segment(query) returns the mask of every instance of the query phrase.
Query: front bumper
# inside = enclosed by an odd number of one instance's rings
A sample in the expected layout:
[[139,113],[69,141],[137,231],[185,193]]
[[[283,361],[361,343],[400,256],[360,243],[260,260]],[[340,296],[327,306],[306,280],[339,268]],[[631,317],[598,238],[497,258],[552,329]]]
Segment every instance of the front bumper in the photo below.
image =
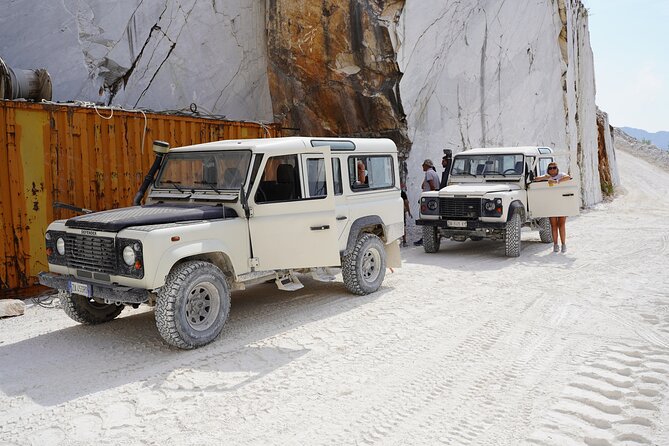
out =
[[448,226],[447,219],[416,219],[415,224],[421,226],[435,226],[437,227],[455,231],[471,231],[479,229],[505,229],[507,223],[503,222],[483,222],[479,220],[466,220],[467,226],[465,227],[452,227]]
[[466,220],[467,227],[449,227],[446,219],[435,219],[431,220],[423,219],[417,219],[415,225],[437,227],[439,234],[443,237],[452,238],[455,240],[463,240],[468,237],[473,237],[497,240],[503,239],[506,227],[506,223],[500,222],[483,222],[479,220]]
[[84,280],[80,278],[68,275],[64,275],[47,272],[42,272],[38,274],[38,279],[40,284],[48,287],[69,292],[70,286],[70,282],[82,283],[88,285],[92,292],[92,296],[105,301],[105,303],[122,303],[137,304],[147,302],[149,297],[149,292],[143,289],[139,289],[121,286],[105,285]]

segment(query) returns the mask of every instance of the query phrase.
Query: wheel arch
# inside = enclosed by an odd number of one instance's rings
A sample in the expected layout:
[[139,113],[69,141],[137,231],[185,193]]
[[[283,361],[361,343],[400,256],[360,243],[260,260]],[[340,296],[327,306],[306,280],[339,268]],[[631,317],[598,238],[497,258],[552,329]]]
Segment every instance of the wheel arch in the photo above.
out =
[[387,242],[385,226],[380,216],[376,215],[371,215],[369,216],[361,217],[354,221],[351,225],[348,236],[346,249],[341,253],[342,257],[350,254],[354,248],[359,235],[363,233],[370,233],[376,235],[385,243]]
[[[164,285],[167,277],[174,268],[188,261],[194,261],[199,260],[211,263],[218,267],[225,275],[230,283],[234,282],[235,274],[234,264],[227,252],[227,248],[224,244],[217,240],[209,240],[177,247],[164,253],[161,257],[160,262],[150,287],[152,289],[156,289]],[[206,252],[202,252],[203,245],[209,248]]]
[[506,221],[509,222],[513,214],[520,211],[521,219],[521,225],[526,219],[526,214],[525,207],[521,200],[515,200],[510,203],[509,208],[507,215]]

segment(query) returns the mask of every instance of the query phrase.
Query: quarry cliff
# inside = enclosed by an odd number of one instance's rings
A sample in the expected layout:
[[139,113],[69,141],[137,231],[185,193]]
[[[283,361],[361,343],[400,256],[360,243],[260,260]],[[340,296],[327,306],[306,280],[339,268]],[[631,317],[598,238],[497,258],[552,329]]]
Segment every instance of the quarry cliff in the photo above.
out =
[[318,3],[287,0],[242,3],[165,0],[161,2],[84,0],[45,4],[39,16],[12,2],[0,20],[0,56],[16,67],[46,67],[52,76],[54,101],[76,100],[154,110],[188,110],[194,102],[199,112],[239,119],[281,122],[286,135],[386,136],[395,140],[400,151],[402,175],[410,195],[419,192],[422,175],[420,164],[427,157],[438,162],[444,147],[457,151],[484,146],[547,145],[555,148],[559,163],[581,180],[582,205],[596,204],[619,181],[607,115],[596,116],[594,68],[588,28],[588,13],[579,0],[540,0],[529,3],[482,0],[466,2],[383,0],[326,0]]

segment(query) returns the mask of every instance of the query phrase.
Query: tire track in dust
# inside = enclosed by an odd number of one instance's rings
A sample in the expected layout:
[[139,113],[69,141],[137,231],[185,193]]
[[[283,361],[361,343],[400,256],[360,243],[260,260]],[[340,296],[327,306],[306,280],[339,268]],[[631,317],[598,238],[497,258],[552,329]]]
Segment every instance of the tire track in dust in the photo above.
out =
[[592,359],[584,365],[563,390],[558,401],[549,409],[540,428],[534,431],[526,441],[533,444],[558,446],[564,443],[550,440],[566,432],[573,433],[574,440],[593,446],[609,446],[622,443],[629,444],[652,444],[651,438],[659,417],[663,395],[669,383],[669,350],[652,349],[646,346],[621,345],[609,346],[602,357]]
[[[358,442],[365,444],[383,443],[395,434],[397,430],[411,424],[417,424],[423,412],[428,412],[435,402],[448,396],[456,383],[458,387],[463,387],[463,381],[469,382],[466,394],[463,398],[468,399],[480,392],[481,387],[491,379],[488,375],[491,372],[483,368],[463,379],[456,373],[464,358],[474,366],[485,362],[486,353],[512,325],[508,321],[488,320],[479,327],[474,327],[466,337],[455,345],[454,349],[442,355],[440,360],[430,362],[430,366],[415,373],[409,383],[401,387],[398,392],[367,408],[364,414],[329,442],[334,445],[349,443],[353,437]],[[474,438],[482,431],[484,427],[473,425],[465,428],[462,435]],[[434,353],[428,343],[424,343],[420,353]],[[403,349],[412,350],[410,346],[406,345]]]

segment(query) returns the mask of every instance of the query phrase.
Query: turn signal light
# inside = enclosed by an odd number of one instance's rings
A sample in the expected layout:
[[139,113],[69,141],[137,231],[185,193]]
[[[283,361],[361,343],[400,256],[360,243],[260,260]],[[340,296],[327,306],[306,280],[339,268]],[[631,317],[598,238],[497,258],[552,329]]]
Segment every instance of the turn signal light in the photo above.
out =
[[140,270],[142,267],[141,261],[137,260],[134,265],[136,270]]

